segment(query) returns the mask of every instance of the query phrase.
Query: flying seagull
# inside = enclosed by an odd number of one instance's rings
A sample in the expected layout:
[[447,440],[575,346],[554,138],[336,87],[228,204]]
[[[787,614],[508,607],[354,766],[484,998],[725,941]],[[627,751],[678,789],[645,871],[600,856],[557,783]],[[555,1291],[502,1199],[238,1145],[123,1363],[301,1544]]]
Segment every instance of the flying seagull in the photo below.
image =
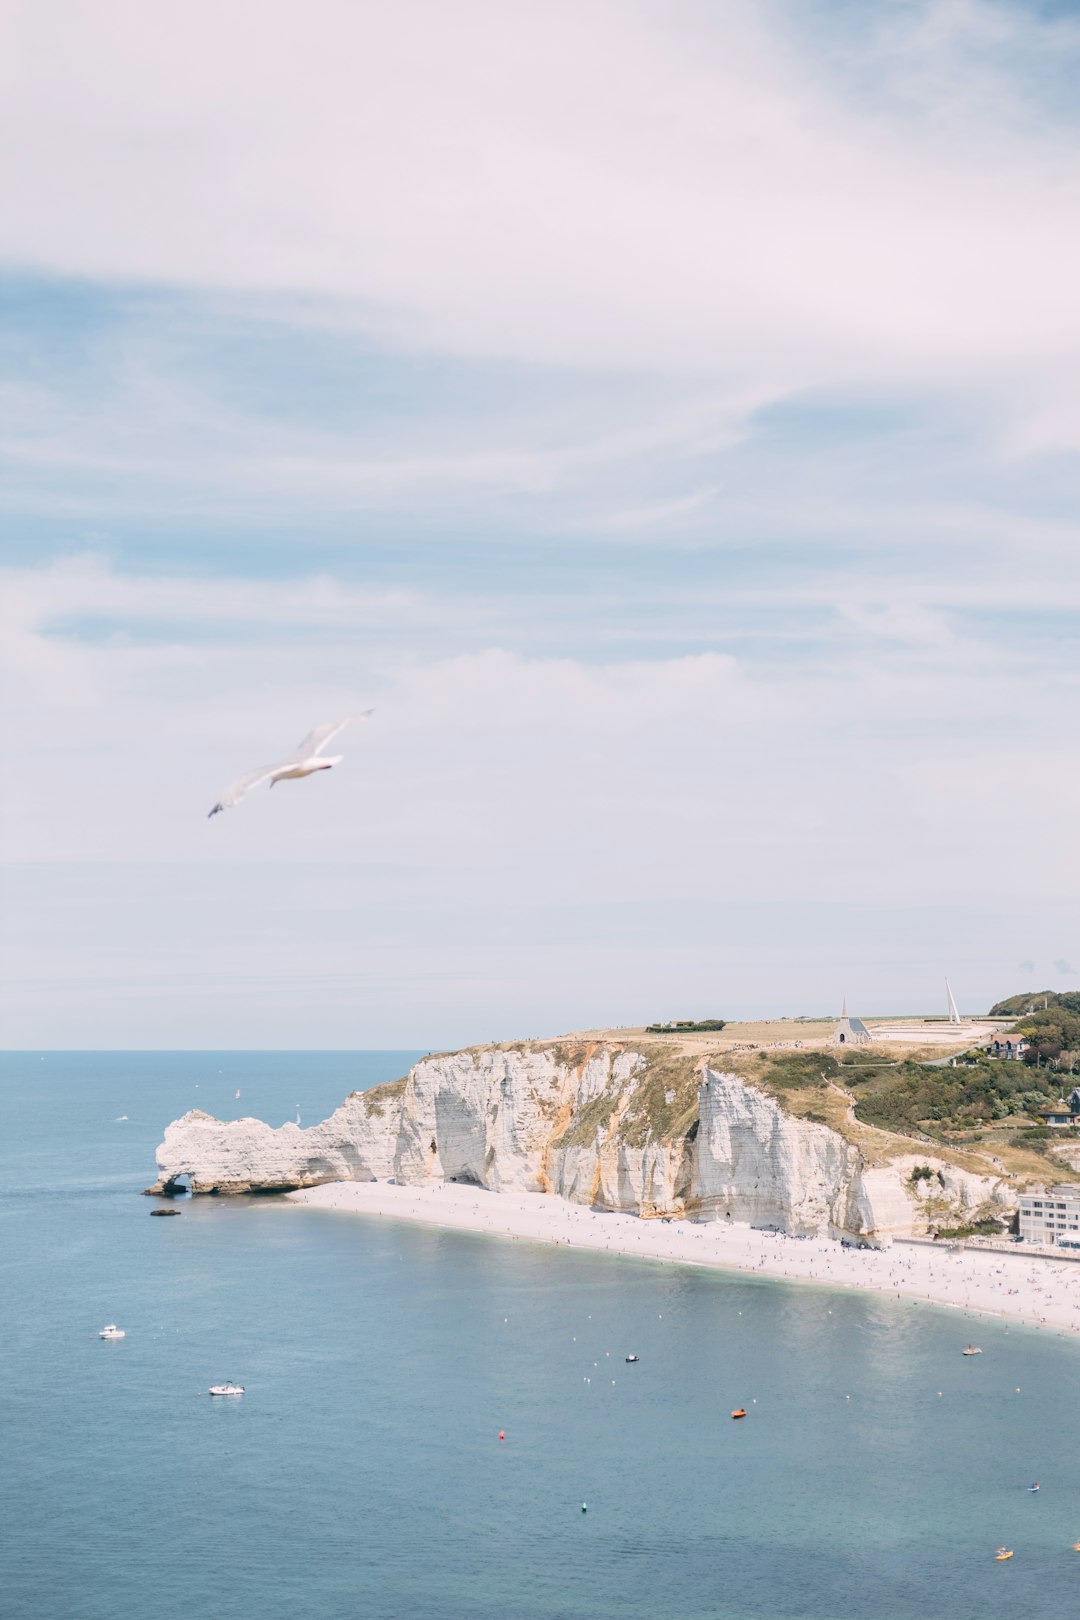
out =
[[369,709],[360,714],[350,716],[339,722],[319,725],[303,740],[294,752],[278,763],[260,768],[240,778],[231,785],[208,813],[209,817],[234,806],[251,790],[268,779],[271,785],[285,779],[299,779],[329,768],[342,761],[343,756],[322,757],[322,751],[339,732],[352,721],[365,720],[375,711]]

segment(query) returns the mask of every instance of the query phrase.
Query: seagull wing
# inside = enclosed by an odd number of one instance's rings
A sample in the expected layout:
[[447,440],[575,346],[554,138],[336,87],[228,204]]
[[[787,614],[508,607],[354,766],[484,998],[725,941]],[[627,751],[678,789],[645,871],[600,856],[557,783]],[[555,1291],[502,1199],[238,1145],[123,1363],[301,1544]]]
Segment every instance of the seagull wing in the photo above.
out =
[[322,724],[313,729],[303,740],[290,758],[297,761],[318,756],[338,733],[351,722],[365,720],[373,713],[373,708],[359,714],[351,715],[338,722]]
[[305,737],[295,751],[279,762],[258,769],[242,777],[232,784],[208,813],[209,817],[234,806],[243,796],[282,769],[319,755],[331,740],[350,722],[367,719],[374,711],[370,709],[359,714],[347,716],[343,721],[319,725]]
[[268,779],[282,766],[279,762],[258,769],[242,777],[229,786],[221,798],[208,813],[209,818],[218,813],[232,807],[252,789]]

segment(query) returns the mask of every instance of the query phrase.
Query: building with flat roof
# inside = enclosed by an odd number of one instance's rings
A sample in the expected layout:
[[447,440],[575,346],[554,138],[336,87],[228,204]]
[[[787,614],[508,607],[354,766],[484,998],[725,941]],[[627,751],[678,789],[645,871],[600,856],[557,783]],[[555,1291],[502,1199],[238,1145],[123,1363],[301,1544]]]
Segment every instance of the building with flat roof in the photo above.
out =
[[1074,1091],[1069,1103],[1062,1099],[1055,1103],[1040,1107],[1037,1112],[1047,1126],[1055,1128],[1070,1127],[1080,1127],[1080,1092]]
[[1080,1186],[1069,1184],[1034,1190],[1019,1197],[1019,1235],[1025,1242],[1080,1249]]

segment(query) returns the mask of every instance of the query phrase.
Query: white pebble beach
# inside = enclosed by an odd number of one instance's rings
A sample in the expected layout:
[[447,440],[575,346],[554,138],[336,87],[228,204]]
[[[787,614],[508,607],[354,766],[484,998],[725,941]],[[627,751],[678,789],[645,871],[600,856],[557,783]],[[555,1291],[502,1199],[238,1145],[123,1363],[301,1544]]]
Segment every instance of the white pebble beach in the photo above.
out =
[[707,1267],[836,1288],[850,1288],[1002,1318],[1061,1333],[1080,1334],[1080,1263],[1019,1250],[1015,1253],[899,1241],[883,1249],[850,1248],[823,1238],[796,1238],[735,1223],[645,1219],[629,1214],[600,1211],[542,1194],[513,1192],[495,1193],[466,1184],[399,1185],[389,1182],[338,1182],[288,1194],[291,1201],[324,1210],[395,1219],[500,1238]]

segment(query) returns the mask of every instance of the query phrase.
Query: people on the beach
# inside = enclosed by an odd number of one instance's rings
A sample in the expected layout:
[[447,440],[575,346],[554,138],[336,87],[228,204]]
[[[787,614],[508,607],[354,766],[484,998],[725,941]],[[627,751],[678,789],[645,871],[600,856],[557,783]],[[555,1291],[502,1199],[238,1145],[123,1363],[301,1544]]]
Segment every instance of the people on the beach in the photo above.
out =
[[800,1238],[722,1220],[705,1224],[676,1217],[647,1221],[629,1213],[605,1213],[552,1196],[515,1193],[481,1193],[466,1184],[405,1187],[383,1183],[330,1184],[296,1195],[299,1201],[497,1234],[513,1238],[749,1272],[832,1287],[855,1287],[881,1292],[893,1300],[912,1299],[977,1312],[995,1314],[1069,1332],[1080,1332],[1080,1265],[1063,1260],[974,1248],[957,1251],[901,1241],[882,1249],[849,1249],[825,1238]]

